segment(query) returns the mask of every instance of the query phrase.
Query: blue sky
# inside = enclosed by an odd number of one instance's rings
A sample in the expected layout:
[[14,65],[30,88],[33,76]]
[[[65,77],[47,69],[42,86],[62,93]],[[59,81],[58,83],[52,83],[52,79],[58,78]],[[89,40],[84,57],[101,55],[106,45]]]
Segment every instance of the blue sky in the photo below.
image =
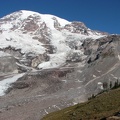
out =
[[52,14],[68,20],[69,21],[79,21],[84,22],[87,26],[88,27],[94,30],[98,30],[116,34],[120,34],[120,0],[0,0],[0,17],[4,16],[10,13],[20,10],[29,10],[38,12],[44,14]]

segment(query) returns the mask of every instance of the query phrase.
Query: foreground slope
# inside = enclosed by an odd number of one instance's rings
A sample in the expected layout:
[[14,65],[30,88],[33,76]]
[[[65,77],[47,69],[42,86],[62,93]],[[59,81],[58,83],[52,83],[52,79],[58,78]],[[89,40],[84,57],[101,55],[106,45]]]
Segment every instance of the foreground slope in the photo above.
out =
[[120,97],[120,89],[115,89],[117,90],[111,90],[100,95],[99,95],[92,99],[84,103],[78,104],[74,106],[63,109],[63,110],[48,114],[47,116],[42,119],[43,120],[107,120],[105,119],[110,120],[119,120],[120,118],[118,117],[111,117],[118,114],[115,113],[118,113],[120,110],[120,101],[119,103]]

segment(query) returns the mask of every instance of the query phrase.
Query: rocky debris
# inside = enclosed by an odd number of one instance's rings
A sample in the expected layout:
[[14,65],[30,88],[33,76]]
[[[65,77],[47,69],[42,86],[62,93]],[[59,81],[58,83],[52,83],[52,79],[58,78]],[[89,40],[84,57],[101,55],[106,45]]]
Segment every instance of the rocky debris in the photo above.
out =
[[114,35],[110,35],[112,36],[105,37],[98,39],[95,41],[91,39],[88,39],[84,40],[83,44],[82,45],[82,46],[84,50],[84,54],[88,56],[87,62],[90,63],[91,63],[99,59],[100,58],[106,58],[108,55],[108,57],[112,56],[111,57],[116,55],[116,49],[115,51],[116,47],[116,43],[119,42],[119,37]]
[[6,53],[10,54],[11,56],[18,57],[22,57],[23,54],[21,53],[21,49],[15,49],[14,47],[8,46],[8,47],[1,49],[0,50],[5,52]]
[[[44,70],[37,72],[39,73],[33,72],[35,73],[30,72],[11,85],[12,87],[7,93],[7,94],[4,99],[4,95],[0,101],[2,104],[0,105],[0,109],[2,112],[0,116],[0,119],[2,114],[4,119],[5,119],[11,114],[16,111],[20,113],[18,117],[19,117],[22,119],[26,118],[25,114],[20,112],[20,111],[28,110],[27,116],[32,119],[35,119],[35,117],[30,115],[34,114],[32,110],[34,110],[34,113],[38,113],[36,112],[39,111],[41,112],[36,116],[39,117],[35,120],[42,118],[42,116],[46,114],[45,109],[47,112],[51,112],[69,106],[73,104],[71,98],[71,94],[69,93],[76,91],[76,89],[73,89],[73,91],[67,91],[71,88],[75,88],[79,86],[79,83],[76,83],[74,80],[67,83],[68,82],[61,81],[67,77],[66,75],[71,72],[74,71],[72,68],[63,68],[61,69]],[[16,119],[16,116],[14,116],[15,114],[11,117],[12,120]],[[7,116],[3,116],[7,113],[6,112],[8,113]],[[5,107],[6,104],[9,107]],[[10,107],[10,106],[14,106],[11,108]],[[77,94],[72,94],[75,95]],[[7,109],[8,108],[9,108],[11,109]],[[9,100],[9,104],[8,102]]]
[[[87,55],[86,62],[87,62],[86,67],[83,71],[83,72],[80,77],[80,79],[84,79],[85,81],[84,80],[85,85],[87,82],[86,88],[88,92],[89,90],[88,94],[92,93],[93,91],[91,93],[90,90],[92,90],[94,87],[94,90],[96,89],[96,92],[94,91],[95,94],[98,92],[97,89],[97,82],[99,82],[101,81],[102,83],[107,82],[107,84],[110,84],[110,80],[114,85],[114,82],[119,78],[119,74],[115,71],[119,71],[119,65],[120,67],[119,60],[119,54],[120,50],[119,46],[120,42],[120,37],[116,35],[112,35],[107,37],[98,39],[99,40],[89,42],[88,47],[88,49],[87,47],[87,43],[85,42],[83,46],[84,50],[86,50],[85,47],[89,50],[92,52]],[[92,48],[92,44],[94,46],[95,44],[95,47]],[[95,87],[92,83],[96,84],[96,86]],[[113,77],[110,76],[113,75]]]
[[64,77],[66,73],[67,75],[67,71],[63,72],[64,71],[59,72],[52,70],[54,71],[42,71],[39,73],[35,75],[31,74],[27,74],[21,78],[16,82],[12,84],[11,85],[11,89],[10,87],[9,92],[17,89],[24,89],[29,88],[29,89],[31,88],[36,89],[36,87],[40,87],[39,90],[44,93],[50,94],[55,92],[58,91],[60,90],[58,89],[62,89],[62,80],[61,82],[59,78],[61,74],[61,78],[63,75]]
[[6,56],[4,57],[0,57],[0,72],[3,73],[9,73],[16,72],[17,73],[18,72],[16,63],[16,59],[12,56]]
[[29,15],[25,21],[24,19],[24,22],[22,26],[21,27],[22,29],[28,32],[31,32],[36,30],[40,27],[35,23],[37,23],[37,19],[41,19],[39,18],[30,16]]
[[24,82],[15,82],[17,83],[13,83],[12,86],[14,89],[22,89],[30,87],[29,86],[29,84]]
[[85,25],[84,23],[80,22],[73,22],[70,24],[65,25],[65,27],[64,28],[69,31],[73,33],[79,33],[83,34],[88,35],[87,30],[88,29]]
[[61,26],[57,19],[55,17],[51,18],[54,20],[54,27],[58,30],[60,30],[60,26]]
[[36,57],[32,59],[31,66],[31,67],[35,68],[41,63],[45,61],[49,61],[49,56],[46,54],[41,54],[43,55],[36,56]]
[[78,51],[74,52],[76,51],[72,52],[70,52],[67,57],[66,62],[82,62],[84,58],[83,55],[84,57],[83,53],[82,53]]
[[113,117],[106,118],[106,120],[120,120],[120,117],[115,116],[111,116]]
[[52,76],[59,77],[57,78],[66,77],[67,74],[72,72],[73,71],[75,70],[72,68],[71,69],[69,68],[64,69],[63,67],[63,71],[61,68],[61,70],[59,69],[55,69],[52,74]]
[[[84,54],[87,55],[91,55],[92,51],[94,51],[92,50],[96,51],[98,46],[97,44],[99,43],[93,42],[93,39],[85,39],[82,44],[81,46],[82,46],[84,50]],[[93,48],[93,46],[94,46],[94,47]],[[95,49],[96,50],[94,50],[94,49]]]

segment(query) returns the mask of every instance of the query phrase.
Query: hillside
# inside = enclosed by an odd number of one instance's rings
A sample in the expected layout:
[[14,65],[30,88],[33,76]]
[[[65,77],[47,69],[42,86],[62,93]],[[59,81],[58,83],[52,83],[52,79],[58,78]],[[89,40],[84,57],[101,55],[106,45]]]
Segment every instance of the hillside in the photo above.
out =
[[99,95],[92,99],[87,101],[88,102],[78,104],[74,106],[66,108],[62,110],[52,113],[49,114],[42,119],[43,120],[119,120],[120,118],[120,117],[116,118],[118,117],[112,117],[120,111],[120,89],[116,89],[114,90],[110,90],[109,92],[105,92],[105,93]]

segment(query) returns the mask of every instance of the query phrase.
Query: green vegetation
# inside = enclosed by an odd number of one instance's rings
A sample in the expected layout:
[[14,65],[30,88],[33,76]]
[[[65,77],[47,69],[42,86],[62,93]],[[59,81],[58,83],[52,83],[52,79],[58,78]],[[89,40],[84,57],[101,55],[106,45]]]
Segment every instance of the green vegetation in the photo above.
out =
[[[62,110],[52,113],[49,114],[42,119],[43,120],[105,120],[105,118],[112,116],[116,113],[120,111],[120,88],[116,89],[113,89],[98,95],[84,103],[78,104],[74,106],[66,108]],[[116,83],[118,82],[114,83],[117,85]]]
[[114,86],[110,88],[112,89],[116,89],[120,87],[120,84],[118,80],[114,83]]
[[103,90],[96,95],[92,94],[88,99],[89,100],[93,99],[97,96],[105,92],[109,92],[107,91],[115,89],[120,88],[120,84],[118,80],[117,78],[117,81],[114,82],[114,84],[113,86],[111,81],[110,80],[109,86],[108,88],[108,83],[106,82],[103,83]]

